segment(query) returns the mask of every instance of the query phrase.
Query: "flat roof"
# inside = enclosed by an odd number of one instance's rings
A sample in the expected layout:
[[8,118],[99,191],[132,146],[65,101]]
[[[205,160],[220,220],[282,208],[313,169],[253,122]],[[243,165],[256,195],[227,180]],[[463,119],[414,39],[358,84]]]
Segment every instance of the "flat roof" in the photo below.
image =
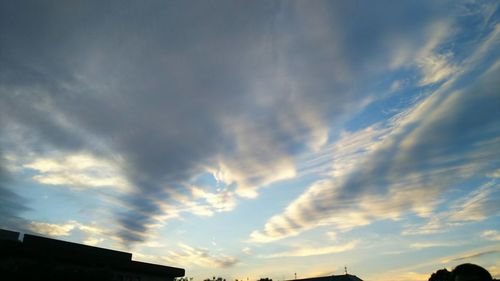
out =
[[2,229],[0,229],[0,239],[7,240],[18,241],[19,239],[20,233],[18,232]]
[[97,267],[102,266],[109,267],[115,270],[120,271],[148,274],[161,277],[181,277],[185,275],[185,270],[180,268],[148,263],[136,261],[132,261],[132,254],[130,253],[75,243],[28,234],[25,234],[23,241],[18,240],[20,233],[6,230],[0,229],[0,258],[10,257],[27,258],[37,260],[43,262],[48,259],[55,261],[62,264],[75,265],[79,265],[91,267]]

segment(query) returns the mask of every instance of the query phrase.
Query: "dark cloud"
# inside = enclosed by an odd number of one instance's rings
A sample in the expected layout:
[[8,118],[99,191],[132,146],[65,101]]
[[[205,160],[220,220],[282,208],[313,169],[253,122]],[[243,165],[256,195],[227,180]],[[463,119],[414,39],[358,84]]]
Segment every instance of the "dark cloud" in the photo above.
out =
[[20,215],[29,209],[26,205],[27,202],[21,197],[9,188],[9,184],[11,184],[11,180],[4,166],[4,159],[2,154],[0,150],[0,228],[11,229],[17,231],[25,231],[26,222]]
[[[1,111],[3,120],[24,125],[37,150],[54,148],[64,151],[85,150],[100,154],[111,151],[125,157],[128,177],[140,190],[132,200],[126,199],[132,209],[131,213],[120,215],[118,221],[125,233],[129,228],[135,233],[146,232],[144,225],[157,208],[148,198],[167,184],[176,184],[192,175],[216,153],[227,145],[220,122],[222,118],[242,111],[251,101],[248,90],[266,55],[266,46],[261,46],[269,32],[268,23],[275,5],[264,3],[255,5],[242,2],[223,6],[204,3],[194,6],[179,2],[174,5],[154,1],[146,5],[116,3],[110,6],[83,2],[60,3],[54,2],[38,3],[20,4],[2,3],[2,100]],[[245,14],[233,13],[234,9],[245,9]],[[122,233],[124,238],[134,240],[139,239]],[[95,144],[96,138],[103,145]],[[251,18],[257,15],[263,20]]]
[[[347,113],[365,93],[357,90],[361,84],[369,87],[380,62],[371,58],[378,57],[386,61],[394,51],[385,44],[391,37],[414,42],[426,34],[422,22],[431,22],[444,10],[443,5],[400,4],[375,5],[381,13],[371,13],[372,9],[359,9],[360,3],[343,2],[334,7],[324,2],[308,6],[297,3],[266,1],[229,1],[215,4],[209,1],[199,3],[151,1],[146,4],[133,1],[120,2],[80,1],[27,1],[20,3],[3,1],[0,7],[0,33],[2,45],[0,77],[0,118],[3,126],[17,124],[24,129],[19,131],[31,149],[41,153],[54,150],[70,152],[85,151],[104,157],[118,156],[124,159],[123,169],[137,191],[122,199],[129,208],[117,215],[119,234],[124,240],[132,242],[145,239],[152,216],[161,210],[155,202],[170,200],[163,190],[177,187],[221,156],[235,163],[253,153],[250,163],[263,166],[305,148],[307,140],[314,137],[316,128],[329,122],[331,117]],[[245,129],[242,139],[237,137],[238,132],[227,127]],[[252,178],[248,182],[257,183],[266,181]],[[371,174],[383,173],[374,169]],[[266,139],[264,144],[256,140]]]

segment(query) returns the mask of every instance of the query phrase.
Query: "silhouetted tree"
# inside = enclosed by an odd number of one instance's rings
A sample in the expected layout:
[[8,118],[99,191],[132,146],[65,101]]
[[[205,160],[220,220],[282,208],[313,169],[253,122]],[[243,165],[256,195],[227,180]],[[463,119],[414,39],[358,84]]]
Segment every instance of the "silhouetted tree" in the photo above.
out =
[[492,281],[493,279],[490,273],[484,268],[478,265],[469,263],[465,263],[455,267],[451,273],[452,280],[463,280],[486,281]]
[[443,269],[441,269],[432,274],[428,281],[452,281],[451,278],[451,272],[450,272],[445,268]]
[[257,281],[272,281],[272,279],[265,277],[267,278],[261,278]]
[[212,279],[208,278],[207,278],[202,281],[225,281],[227,280],[221,277],[217,277],[213,276]]

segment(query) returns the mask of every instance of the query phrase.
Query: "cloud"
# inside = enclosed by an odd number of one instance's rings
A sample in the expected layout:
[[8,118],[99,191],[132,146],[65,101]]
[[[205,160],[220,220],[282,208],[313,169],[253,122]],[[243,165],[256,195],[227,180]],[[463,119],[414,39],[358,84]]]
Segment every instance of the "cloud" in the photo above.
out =
[[242,249],[242,252],[246,255],[252,255],[253,253],[252,249],[250,247],[246,247]]
[[439,242],[429,242],[413,243],[409,245],[410,248],[419,250],[422,249],[438,247],[451,247],[459,245],[458,243],[446,242],[441,241]]
[[185,244],[179,244],[180,251],[170,251],[164,259],[171,264],[191,264],[207,268],[227,268],[235,265],[240,261],[235,257],[222,254],[214,254],[210,253],[207,249],[199,248],[195,248]]
[[442,43],[444,41],[452,36],[450,23],[444,21],[434,23],[428,27],[429,39],[419,52],[416,59],[416,63],[421,70],[422,76],[419,82],[420,85],[426,85],[438,82],[450,77],[453,74],[459,70],[453,63],[453,54],[450,52],[441,53],[436,50]]
[[482,232],[481,236],[486,239],[494,241],[500,241],[500,232],[495,230],[487,230],[483,232]]
[[[219,212],[226,211],[230,211],[234,209],[236,205],[236,197],[235,193],[230,191],[226,189],[218,190],[214,193],[206,191],[200,188],[196,187],[192,187],[191,191],[194,199],[203,199],[214,209]],[[185,201],[181,201],[181,204],[185,204]]]
[[[384,137],[372,141],[375,149],[359,158],[347,156],[347,160],[356,159],[357,163],[344,171],[337,173],[340,177],[318,181],[310,187],[281,213],[269,218],[262,231],[255,231],[250,234],[250,241],[263,243],[285,238],[322,225],[332,225],[341,230],[368,224],[375,220],[386,219],[396,220],[409,211],[426,218],[431,215],[441,196],[455,184],[464,180],[484,175],[498,164],[497,155],[493,152],[498,145],[498,112],[495,108],[500,99],[495,85],[500,69],[494,65],[484,75],[470,86],[460,91],[438,90],[417,104],[393,124],[386,125],[389,132],[381,133]],[[497,210],[494,206],[495,198],[484,194],[483,190],[478,190],[470,200],[461,205],[465,208],[448,218],[453,221],[477,220],[495,214]],[[358,145],[361,151],[366,145],[362,142]],[[475,108],[482,108],[481,112],[477,112]]]
[[286,251],[273,254],[269,255],[268,258],[287,257],[302,257],[313,256],[324,255],[343,252],[351,250],[355,248],[360,242],[355,240],[347,243],[331,246],[326,246],[314,248],[315,247],[306,247],[302,246],[296,247],[291,250]]
[[39,222],[31,222],[29,226],[29,229],[34,232],[37,233],[45,235],[54,237],[65,236],[69,236],[71,232],[75,227],[75,225],[70,223],[66,224],[58,225],[60,224],[54,224]]
[[[263,5],[245,4],[245,18],[230,16],[241,4],[232,3],[218,9],[204,3],[195,7],[179,3],[175,9],[161,8],[156,4],[123,6],[110,18],[107,12],[94,13],[95,6],[91,3],[81,4],[78,9],[47,3],[37,5],[38,14],[11,17],[2,27],[3,41],[1,102],[0,107],[2,126],[9,130],[5,146],[16,153],[23,148],[40,159],[45,159],[55,150],[66,158],[82,153],[89,157],[109,160],[116,157],[124,160],[117,165],[134,191],[120,198],[127,206],[128,214],[116,214],[120,234],[128,242],[140,241],[152,222],[151,216],[161,215],[161,208],[152,198],[169,201],[167,189],[178,188],[208,167],[219,174],[226,174],[227,185],[236,184],[238,196],[255,197],[259,187],[294,176],[294,164],[288,152],[303,142],[320,143],[326,136],[321,117],[303,93],[291,93],[290,84],[273,62],[274,53],[279,46],[270,46],[268,42],[279,33],[273,26],[275,15],[281,9],[270,2]],[[34,178],[43,184],[98,185],[118,184],[118,178],[97,178],[81,171],[70,170],[38,175]],[[13,15],[24,8],[9,3],[1,12]],[[187,12],[174,21],[173,10]],[[171,26],[172,30],[158,29],[159,26]],[[31,44],[26,44],[24,35],[32,39]],[[124,15],[134,11],[134,19]],[[30,162],[32,168],[42,168]],[[32,56],[36,49],[40,56]]]
[[[16,230],[22,230],[24,225],[26,222],[21,216],[22,212],[29,210],[27,206],[27,201],[9,188],[9,187],[13,182],[11,177],[4,165],[5,163],[4,157],[0,148],[0,227],[5,228]],[[0,127],[0,134],[2,133]]]
[[[232,2],[216,7],[208,3],[156,3],[101,6],[95,3],[59,4],[41,3],[9,3],[2,6],[1,17],[6,19],[1,26],[2,50],[0,77],[0,124],[4,138],[1,145],[10,153],[31,155],[35,159],[48,159],[57,151],[63,161],[75,154],[108,161],[117,159],[118,176],[97,176],[81,170],[40,172],[34,179],[45,184],[94,185],[119,185],[125,180],[132,188],[117,198],[125,208],[115,212],[116,230],[126,245],[144,241],[159,218],[171,218],[179,214],[160,202],[176,203],[169,190],[183,190],[195,176],[209,172],[216,176],[228,192],[204,198],[207,204],[193,203],[190,210],[204,216],[235,208],[235,201],[220,198],[256,198],[261,188],[299,175],[295,157],[305,152],[321,150],[330,139],[330,125],[345,119],[366,97],[366,90],[379,83],[379,72],[414,63],[418,47],[429,38],[445,39],[446,28],[439,34],[428,33],[428,27],[455,9],[448,4],[391,3],[389,8],[379,4],[360,10],[356,3],[318,3],[313,4],[270,2]],[[420,64],[425,73],[425,84],[448,79],[454,72],[453,57],[429,44]],[[402,57],[391,67],[387,63],[397,57]],[[366,223],[368,219],[359,214],[358,220]],[[366,21],[352,21],[362,17]],[[245,9],[245,15],[236,12]]]
[[495,182],[489,182],[469,194],[469,196],[460,202],[453,206],[448,219],[455,222],[468,221],[481,221],[491,216],[500,215],[500,207],[496,204],[500,198],[500,186]]
[[[269,161],[261,162],[253,156],[239,160],[233,159],[219,162],[217,169],[212,172],[217,181],[226,185],[236,184],[238,187],[235,192],[240,196],[246,198],[254,198],[258,195],[257,190],[259,187],[266,186],[274,182],[295,177],[295,166],[292,159],[277,155],[273,151],[272,146],[264,145],[260,146],[264,151],[258,152],[254,151],[258,155],[260,154],[267,155]],[[272,169],[276,173],[268,173]]]
[[77,188],[92,187],[111,187],[121,189],[126,189],[129,185],[115,165],[105,160],[94,157],[96,156],[81,154],[74,155],[65,155],[61,157],[45,158],[39,158],[35,159],[29,163],[23,165],[24,168],[30,168],[38,173],[32,177],[34,180],[42,184],[53,185],[63,185]]
[[493,216],[498,216],[500,213],[500,209],[496,203],[499,199],[500,191],[498,184],[494,181],[490,181],[460,198],[450,203],[448,210],[442,211],[434,214],[422,225],[413,225],[407,226],[403,233],[405,235],[429,234],[443,232],[448,230],[452,227],[460,225],[467,222],[472,222],[481,221]]
[[500,169],[496,169],[496,170],[491,172],[487,174],[488,177],[493,178],[500,178]]
[[72,220],[70,220],[64,223],[51,223],[39,221],[31,221],[25,224],[26,232],[33,233],[50,237],[66,237],[78,234],[83,234],[82,243],[88,245],[95,246],[111,240],[116,241],[120,241],[119,237],[114,236],[110,230],[94,224],[85,224]]
[[103,242],[104,240],[104,238],[103,238],[90,237],[86,239],[83,241],[83,245],[84,244],[92,246],[95,246]]
[[466,261],[474,259],[480,257],[495,254],[500,252],[500,250],[498,249],[491,249],[493,250],[481,251],[471,252],[471,253],[461,256],[455,257],[448,259],[442,261],[443,263],[456,262]]

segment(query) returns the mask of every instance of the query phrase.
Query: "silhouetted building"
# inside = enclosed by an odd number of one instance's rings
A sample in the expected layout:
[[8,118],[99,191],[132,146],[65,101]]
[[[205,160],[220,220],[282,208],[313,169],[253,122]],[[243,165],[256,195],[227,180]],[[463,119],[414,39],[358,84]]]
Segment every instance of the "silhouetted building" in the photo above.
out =
[[286,280],[287,281],[364,281],[358,277],[354,275],[346,274],[342,275],[336,275],[320,277],[306,278],[302,279]]
[[20,234],[17,232],[1,229],[0,230],[0,240],[7,240],[14,241],[18,241],[19,239]]
[[176,277],[182,277],[185,273],[184,269],[147,263],[132,260],[132,254],[124,252],[89,246],[26,234],[21,242],[20,233],[0,229],[0,280],[43,280],[64,281],[68,280],[79,281],[109,281],[172,281]]

